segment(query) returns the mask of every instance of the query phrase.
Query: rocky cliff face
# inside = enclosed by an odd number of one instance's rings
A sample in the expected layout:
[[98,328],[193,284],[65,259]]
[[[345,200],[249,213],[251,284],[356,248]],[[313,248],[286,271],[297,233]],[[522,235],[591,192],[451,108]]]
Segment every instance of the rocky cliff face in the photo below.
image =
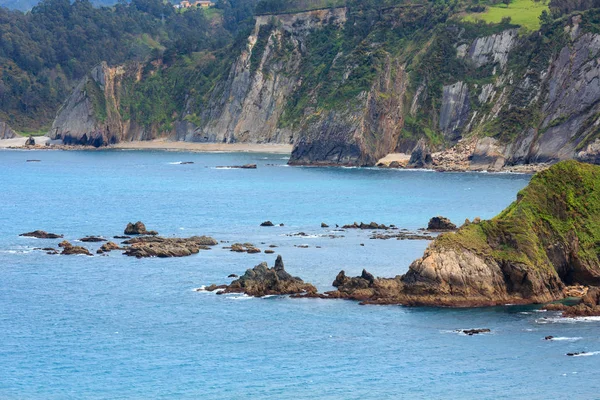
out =
[[[557,22],[527,36],[509,24],[487,27],[445,21],[426,28],[429,15],[424,7],[390,9],[367,27],[358,28],[363,11],[341,8],[259,17],[246,46],[222,79],[215,82],[204,96],[176,95],[185,99],[183,109],[169,112],[159,123],[146,114],[143,124],[135,115],[126,115],[122,102],[124,82],[144,80],[140,66],[117,67],[99,66],[79,84],[59,112],[49,134],[68,143],[103,145],[123,140],[150,139],[161,134],[175,140],[209,142],[294,143],[290,164],[337,165],[374,165],[378,159],[394,151],[410,153],[421,138],[434,152],[459,145],[470,152],[463,157],[466,168],[495,170],[515,164],[542,163],[574,158],[588,162],[600,162],[600,35],[591,28],[599,12],[591,10]],[[399,45],[385,37],[399,32]]]
[[0,122],[0,139],[11,139],[16,137],[17,136],[15,132],[4,122]]
[[[194,141],[235,143],[235,142],[263,143],[292,143],[298,132],[280,127],[279,120],[289,97],[301,80],[299,69],[305,48],[305,40],[310,33],[327,25],[341,26],[346,20],[346,8],[338,8],[275,16],[256,16],[256,25],[245,49],[232,66],[225,81],[219,83],[212,92],[207,106],[201,114],[203,125],[197,126],[187,123],[178,133],[179,139]],[[188,104],[188,109],[193,108],[196,104]]]
[[154,138],[151,132],[139,126],[133,121],[124,119],[121,114],[120,109],[121,92],[123,81],[127,77],[139,80],[140,66],[125,66],[109,67],[105,62],[92,70],[90,74],[81,80],[59,111],[48,134],[51,139],[60,139],[66,144],[89,145],[98,147],[119,142],[125,140],[141,140]]

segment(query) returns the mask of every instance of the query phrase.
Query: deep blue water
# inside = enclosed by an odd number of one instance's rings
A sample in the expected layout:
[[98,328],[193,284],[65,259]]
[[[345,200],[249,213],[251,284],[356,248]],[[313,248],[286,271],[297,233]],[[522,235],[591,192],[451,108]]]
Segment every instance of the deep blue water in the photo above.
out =
[[[251,154],[205,154],[129,151],[68,152],[0,151],[0,399],[120,398],[297,399],[467,398],[600,399],[600,354],[599,321],[566,321],[528,307],[504,307],[464,310],[369,306],[347,301],[279,298],[254,299],[238,295],[219,296],[193,289],[212,283],[226,283],[228,273],[240,273],[264,260],[272,264],[277,253],[282,255],[288,271],[327,291],[340,268],[355,276],[364,268],[379,276],[401,275],[428,244],[424,241],[370,240],[367,232],[343,232],[343,239],[318,236],[328,232],[319,223],[379,222],[413,230],[425,226],[431,216],[442,214],[461,224],[465,218],[491,218],[509,204],[530,179],[527,175],[446,173],[365,169],[287,167],[283,155]],[[264,249],[276,243],[276,255],[232,253],[219,247],[187,258],[138,260],[113,252],[109,257],[53,256],[31,249],[59,242],[19,237],[18,233],[40,229],[64,234],[71,242],[85,235],[119,235],[129,221],[141,220],[164,235],[206,234],[225,241],[251,242]],[[492,334],[468,337],[451,332],[456,328],[490,327]],[[214,169],[218,166],[251,163],[259,164],[258,170]],[[285,227],[260,228],[259,223],[268,219]],[[566,357],[565,352],[588,351],[592,356]],[[542,340],[547,334],[567,339],[551,342]],[[313,237],[286,237],[302,230]],[[195,161],[192,165],[171,164],[178,161]],[[26,159],[41,159],[40,163],[25,163]]]

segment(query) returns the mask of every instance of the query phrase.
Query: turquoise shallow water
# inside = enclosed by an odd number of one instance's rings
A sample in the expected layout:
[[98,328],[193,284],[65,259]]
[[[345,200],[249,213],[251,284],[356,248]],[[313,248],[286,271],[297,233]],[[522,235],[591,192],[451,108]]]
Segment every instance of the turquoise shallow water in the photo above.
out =
[[[425,226],[431,216],[442,214],[459,223],[467,218],[494,216],[512,201],[530,177],[523,175],[463,174],[365,169],[287,167],[283,155],[251,154],[205,154],[130,151],[66,152],[0,151],[0,398],[19,399],[110,398],[162,398],[259,399],[472,398],[582,399],[599,398],[600,353],[599,321],[563,320],[529,307],[503,307],[465,310],[410,308],[395,306],[362,306],[347,301],[221,296],[192,290],[203,285],[228,282],[227,274],[240,273],[264,260],[272,264],[276,255],[232,253],[219,248],[186,258],[137,260],[114,253],[108,257],[52,256],[31,249],[59,242],[18,237],[19,233],[39,229],[62,233],[71,241],[89,234],[112,236],[121,233],[127,222],[141,220],[164,235],[206,234],[225,241],[250,241],[262,248],[276,243],[288,270],[326,291],[340,268],[355,276],[364,268],[381,277],[404,273],[411,261],[423,254],[427,241],[368,240],[368,232],[344,232],[344,238],[329,239],[319,223],[379,222],[413,230]],[[492,334],[469,337],[451,332],[456,328],[491,327]],[[251,163],[260,164],[257,170],[214,169],[218,166]],[[285,227],[262,228],[257,225],[268,219]],[[571,351],[588,351],[590,356],[566,357]],[[547,334],[564,339],[550,342],[542,340]],[[310,237],[285,236],[302,231]],[[195,161],[193,165],[178,165],[177,161]],[[40,163],[25,163],[26,159],[41,159]]]

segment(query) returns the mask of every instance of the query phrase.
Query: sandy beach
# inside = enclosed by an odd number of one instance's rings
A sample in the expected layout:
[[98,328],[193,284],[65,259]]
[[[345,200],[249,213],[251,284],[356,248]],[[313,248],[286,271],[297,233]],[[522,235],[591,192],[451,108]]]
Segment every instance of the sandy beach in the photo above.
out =
[[288,144],[265,144],[243,143],[198,143],[178,141],[154,140],[156,141],[144,141],[122,142],[108,147],[110,148],[117,149],[144,150],[162,150],[183,151],[206,152],[241,152],[264,153],[273,153],[290,154],[294,145]]

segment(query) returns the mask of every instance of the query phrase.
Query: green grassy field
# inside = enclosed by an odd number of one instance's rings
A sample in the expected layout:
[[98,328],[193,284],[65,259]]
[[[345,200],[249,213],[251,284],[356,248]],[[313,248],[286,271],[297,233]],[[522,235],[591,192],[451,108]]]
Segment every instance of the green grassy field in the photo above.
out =
[[472,13],[465,16],[463,20],[473,22],[478,20],[482,20],[489,23],[499,23],[505,17],[510,17],[513,24],[519,25],[528,30],[533,31],[539,29],[540,25],[539,17],[543,10],[548,10],[547,2],[543,3],[542,1],[537,2],[532,0],[511,0],[509,7],[502,3],[497,5],[489,6],[485,12],[481,13]]

